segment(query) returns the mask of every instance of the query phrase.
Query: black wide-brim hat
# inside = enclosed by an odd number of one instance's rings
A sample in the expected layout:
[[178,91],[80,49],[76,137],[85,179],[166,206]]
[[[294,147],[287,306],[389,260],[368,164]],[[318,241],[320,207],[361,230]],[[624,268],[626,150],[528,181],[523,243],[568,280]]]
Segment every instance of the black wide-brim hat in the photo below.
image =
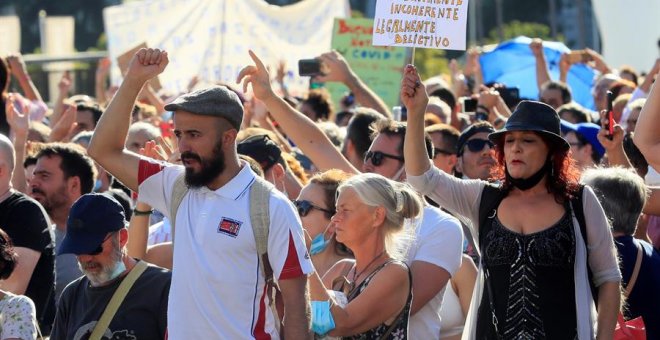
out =
[[539,102],[538,101],[521,101],[507,121],[503,129],[490,133],[488,137],[492,142],[497,143],[507,132],[516,131],[533,131],[544,135],[548,137],[559,145],[565,150],[570,149],[570,144],[561,136],[560,119],[556,111],[549,105]]

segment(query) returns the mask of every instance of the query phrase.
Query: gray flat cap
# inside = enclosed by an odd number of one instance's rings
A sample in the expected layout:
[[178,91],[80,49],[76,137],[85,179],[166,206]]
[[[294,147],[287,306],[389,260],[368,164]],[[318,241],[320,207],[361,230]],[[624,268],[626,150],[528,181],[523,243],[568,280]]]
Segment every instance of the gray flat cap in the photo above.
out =
[[243,106],[237,94],[230,90],[224,86],[213,86],[208,88],[197,90],[183,95],[163,107],[169,111],[175,111],[180,110],[190,112],[195,114],[221,117],[226,119],[239,131],[243,117]]

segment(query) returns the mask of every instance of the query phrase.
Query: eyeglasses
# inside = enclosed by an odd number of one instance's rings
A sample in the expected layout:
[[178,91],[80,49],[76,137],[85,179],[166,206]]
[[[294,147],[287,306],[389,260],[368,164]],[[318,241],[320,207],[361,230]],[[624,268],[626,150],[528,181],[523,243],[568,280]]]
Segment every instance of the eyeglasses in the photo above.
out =
[[111,233],[107,235],[100,244],[94,251],[88,253],[87,255],[91,255],[94,256],[99,254],[103,252],[103,244],[115,233]]
[[483,150],[486,145],[488,145],[490,149],[494,149],[494,145],[490,140],[484,139],[471,139],[466,142],[464,147],[462,149],[463,152],[466,146],[470,152],[479,152]]
[[434,156],[436,156],[440,154],[447,155],[447,156],[451,155],[455,155],[457,153],[450,151],[446,150],[437,148],[434,148]]
[[371,159],[372,164],[375,166],[379,166],[382,164],[383,160],[385,157],[398,160],[402,162],[404,162],[404,158],[400,156],[393,155],[381,152],[382,151],[368,151],[365,155],[364,161],[365,163]]
[[325,212],[329,214],[334,215],[335,211],[322,208],[315,205],[309,201],[307,200],[294,200],[293,203],[296,207],[298,211],[300,217],[304,217],[308,215],[311,210],[314,209]]

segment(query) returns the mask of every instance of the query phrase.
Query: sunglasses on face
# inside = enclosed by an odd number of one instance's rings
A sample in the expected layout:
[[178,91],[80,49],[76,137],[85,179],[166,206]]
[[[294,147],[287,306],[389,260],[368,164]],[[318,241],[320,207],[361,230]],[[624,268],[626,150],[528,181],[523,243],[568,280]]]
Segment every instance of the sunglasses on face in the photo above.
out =
[[467,141],[463,149],[464,152],[466,146],[469,151],[476,153],[477,152],[478,152],[482,151],[487,144],[491,150],[492,149],[494,148],[494,144],[489,140],[483,139],[472,139]]
[[333,211],[319,207],[311,203],[310,201],[306,200],[294,200],[293,203],[297,209],[300,217],[304,217],[308,215],[311,210],[314,209],[325,212],[329,214],[334,215],[336,211]]
[[436,156],[440,154],[448,156],[453,155],[455,155],[455,153],[447,150],[436,148],[434,148],[434,155]]
[[364,161],[365,163],[370,160],[374,166],[380,166],[382,163],[384,158],[389,158],[398,160],[402,162],[404,162],[404,158],[400,156],[393,155],[381,152],[382,151],[368,151],[365,155]]
[[114,234],[112,233],[111,233],[107,235],[100,244],[94,251],[88,253],[87,255],[91,255],[94,256],[99,254],[103,252],[103,244]]

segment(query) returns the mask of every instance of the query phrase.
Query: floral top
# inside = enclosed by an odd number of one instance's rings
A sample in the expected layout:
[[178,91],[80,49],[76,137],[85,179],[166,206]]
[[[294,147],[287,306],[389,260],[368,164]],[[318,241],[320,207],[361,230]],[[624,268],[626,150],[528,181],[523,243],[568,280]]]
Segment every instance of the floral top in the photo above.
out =
[[35,305],[28,297],[21,295],[16,295],[4,292],[4,296],[0,301],[0,340],[11,338],[17,338],[27,340],[36,339],[37,335],[36,324],[36,316]]

